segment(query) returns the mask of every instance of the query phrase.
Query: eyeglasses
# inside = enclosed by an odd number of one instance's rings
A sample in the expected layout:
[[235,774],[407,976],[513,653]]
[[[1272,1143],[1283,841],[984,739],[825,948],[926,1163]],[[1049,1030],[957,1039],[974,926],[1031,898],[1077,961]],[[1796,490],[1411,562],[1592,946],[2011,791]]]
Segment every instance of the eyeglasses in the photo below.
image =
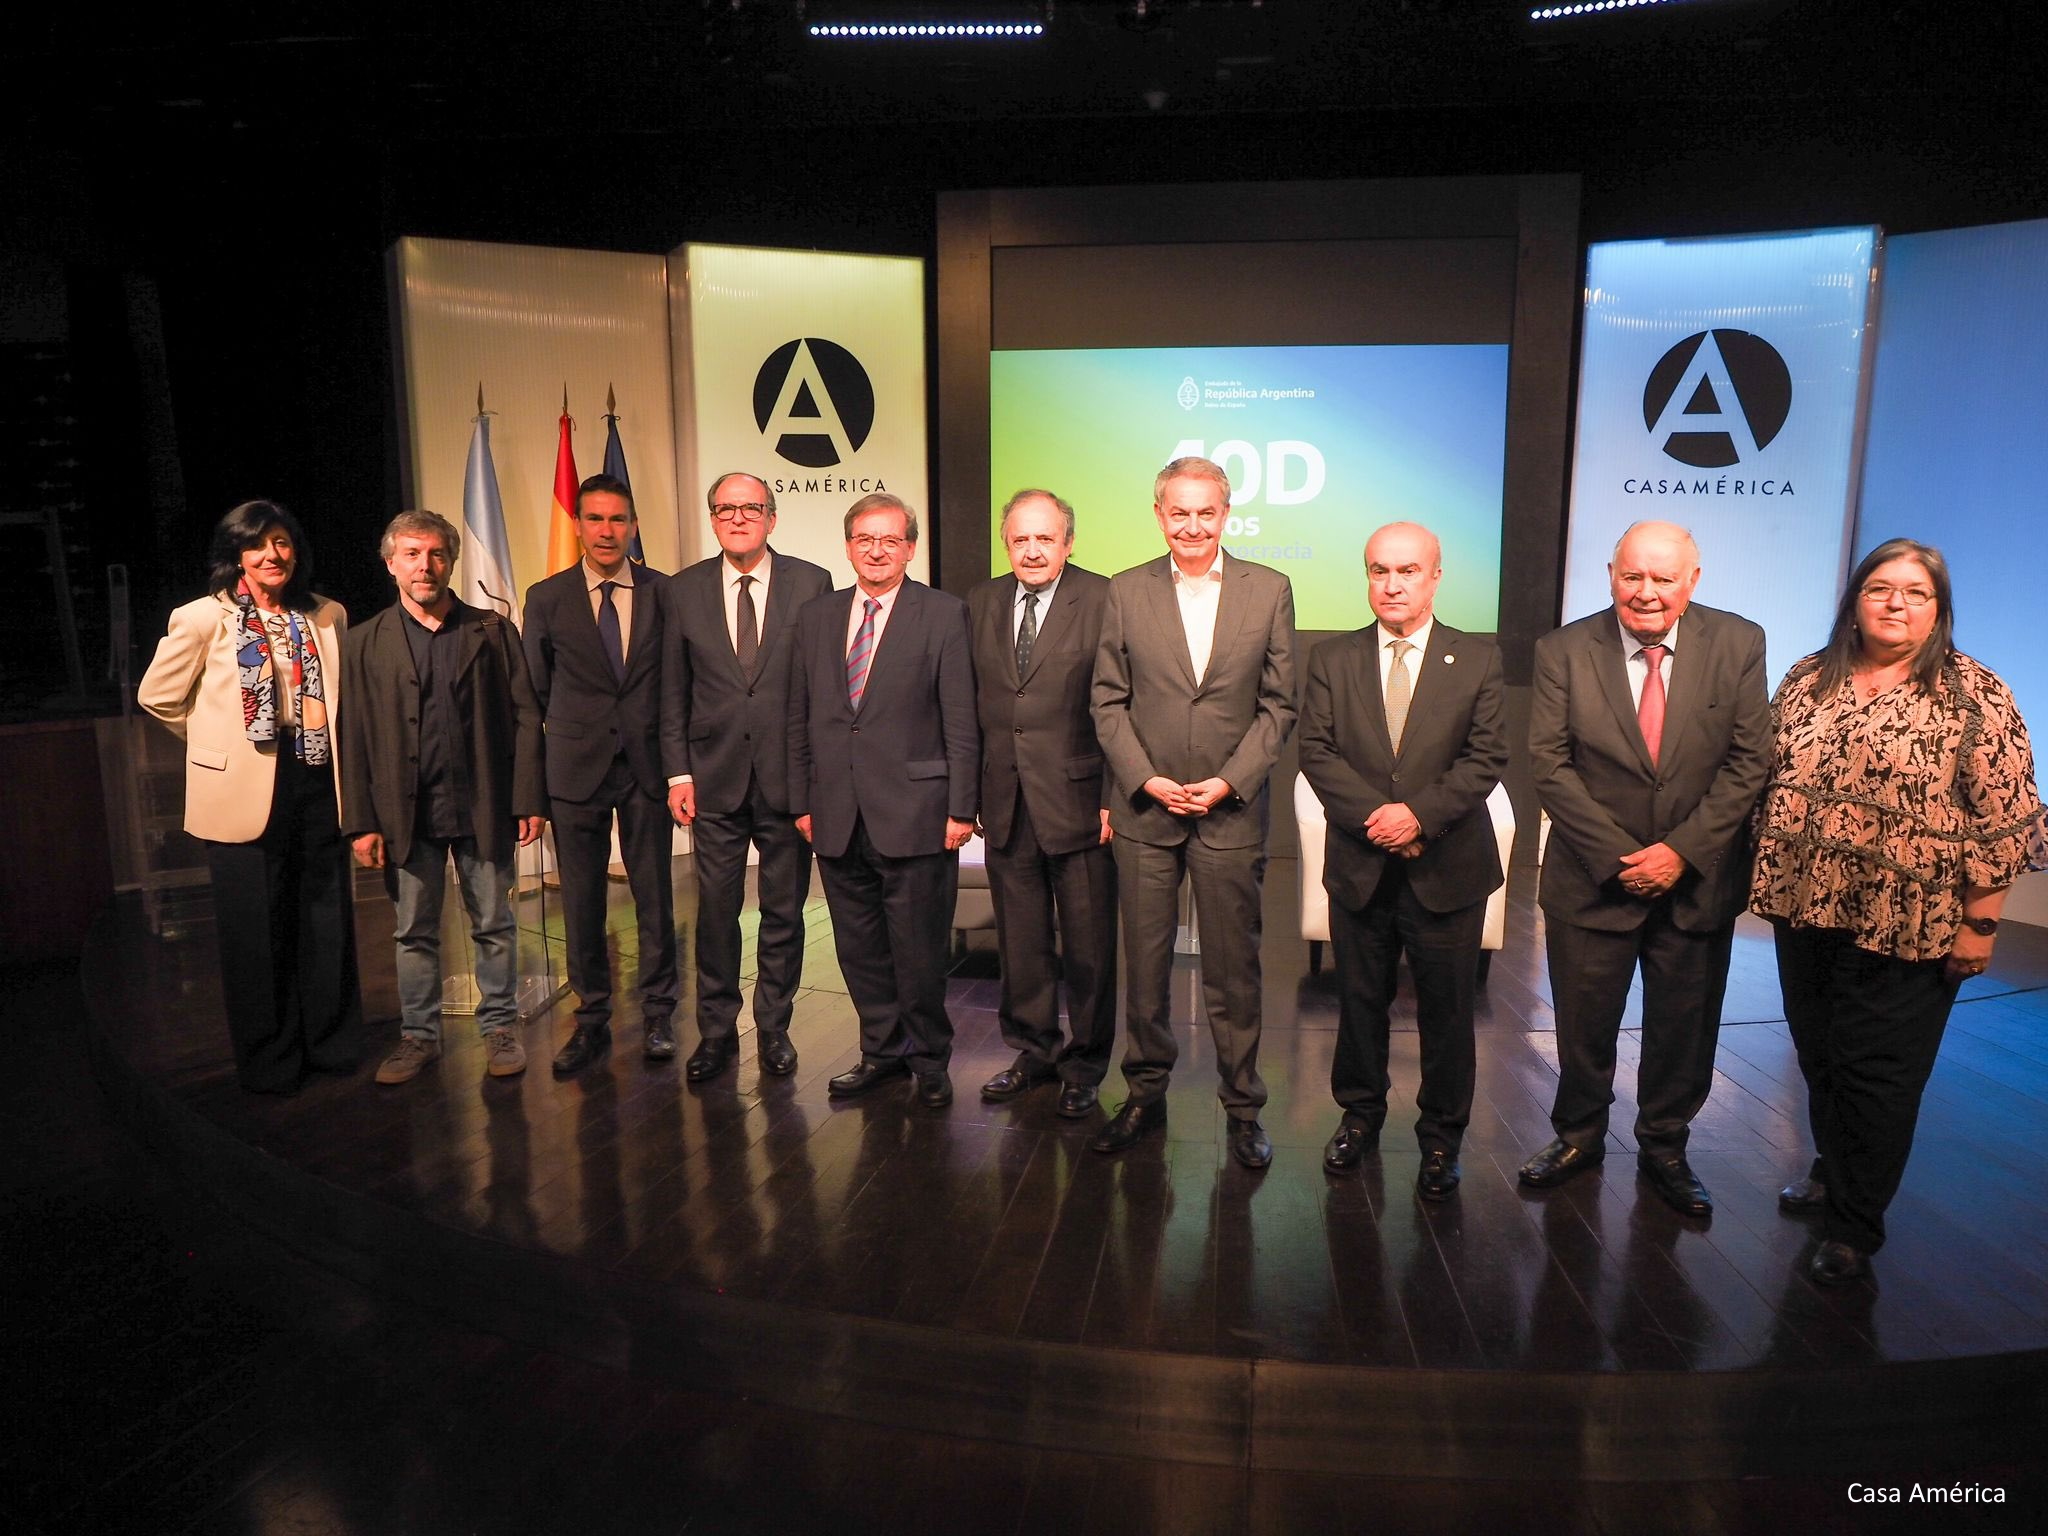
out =
[[716,503],[711,508],[711,513],[714,518],[736,523],[762,520],[770,509],[762,503]]
[[1936,594],[1926,588],[1918,587],[1897,587],[1890,584],[1873,582],[1861,587],[1860,594],[1862,599],[1882,606],[1889,605],[1895,594],[1909,608],[1921,608],[1933,601]]
[[891,535],[880,536],[868,535],[854,535],[847,541],[852,547],[863,552],[876,551],[893,554],[911,542],[901,536]]

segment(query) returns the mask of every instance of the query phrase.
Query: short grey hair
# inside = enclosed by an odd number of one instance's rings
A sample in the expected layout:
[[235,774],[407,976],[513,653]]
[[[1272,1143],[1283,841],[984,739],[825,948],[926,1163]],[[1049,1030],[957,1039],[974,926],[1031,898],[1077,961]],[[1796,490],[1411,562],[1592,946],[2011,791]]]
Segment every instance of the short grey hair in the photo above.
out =
[[777,510],[776,500],[772,487],[764,478],[749,471],[729,471],[719,474],[710,485],[706,493],[707,511],[715,506],[718,493],[724,483],[735,478],[754,478],[762,486],[767,498],[766,502],[768,515],[773,516]]
[[379,557],[388,563],[393,558],[397,538],[408,535],[422,537],[439,536],[443,541],[451,565],[459,559],[462,541],[460,534],[451,522],[437,513],[426,510],[401,511],[387,524],[379,543]]
[[1007,521],[1012,512],[1025,501],[1042,498],[1051,501],[1064,517],[1067,543],[1073,543],[1076,530],[1076,517],[1073,507],[1064,499],[1051,491],[1040,488],[1026,488],[1014,492],[1003,505],[999,525],[1006,538]]
[[918,542],[919,530],[917,516],[907,503],[889,492],[877,492],[861,497],[847,511],[843,520],[843,535],[849,542],[853,536],[853,525],[858,518],[871,512],[893,510],[900,511],[905,518],[905,541],[913,545]]
[[1153,497],[1155,507],[1160,504],[1166,485],[1175,478],[1194,478],[1212,481],[1221,487],[1227,506],[1232,490],[1230,479],[1218,463],[1206,458],[1197,456],[1184,456],[1168,463],[1155,478]]

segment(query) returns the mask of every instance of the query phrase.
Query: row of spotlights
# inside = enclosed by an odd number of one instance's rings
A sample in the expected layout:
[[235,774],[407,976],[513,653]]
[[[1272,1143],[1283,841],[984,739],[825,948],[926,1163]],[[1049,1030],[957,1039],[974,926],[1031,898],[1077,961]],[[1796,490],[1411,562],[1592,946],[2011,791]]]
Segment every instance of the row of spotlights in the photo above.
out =
[[1587,3],[1554,6],[1532,10],[1529,14],[1530,19],[1539,21],[1664,3],[1664,0],[1587,0]]
[[1020,24],[884,24],[862,25],[811,25],[808,30],[812,37],[987,36],[1039,36],[1045,29],[1040,23]]

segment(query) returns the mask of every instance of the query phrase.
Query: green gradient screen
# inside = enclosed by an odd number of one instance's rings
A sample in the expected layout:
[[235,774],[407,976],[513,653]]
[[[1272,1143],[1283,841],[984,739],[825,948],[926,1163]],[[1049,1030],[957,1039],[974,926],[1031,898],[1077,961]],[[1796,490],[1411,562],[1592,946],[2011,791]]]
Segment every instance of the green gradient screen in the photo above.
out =
[[[1270,565],[1291,577],[1300,629],[1345,631],[1370,622],[1362,560],[1364,540],[1375,527],[1401,518],[1424,523],[1442,540],[1444,573],[1435,604],[1439,615],[1459,628],[1492,633],[1498,624],[1508,350],[1504,344],[995,351],[991,356],[991,524],[1010,493],[1027,486],[1052,489],[1077,508],[1076,561],[1105,575],[1162,556],[1166,545],[1151,512],[1152,477],[1169,459],[1194,453],[1217,459],[1233,482],[1232,516],[1223,541],[1229,555]],[[997,525],[992,540],[994,572],[1008,571]]]

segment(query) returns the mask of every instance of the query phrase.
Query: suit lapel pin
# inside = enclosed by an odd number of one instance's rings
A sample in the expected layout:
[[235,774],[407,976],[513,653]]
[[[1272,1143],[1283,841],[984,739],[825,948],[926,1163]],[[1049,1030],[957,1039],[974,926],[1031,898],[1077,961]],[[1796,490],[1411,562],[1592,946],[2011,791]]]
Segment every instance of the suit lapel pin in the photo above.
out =
[[1450,654],[1445,654],[1442,659],[1445,665],[1453,664],[1456,659],[1454,655]]

